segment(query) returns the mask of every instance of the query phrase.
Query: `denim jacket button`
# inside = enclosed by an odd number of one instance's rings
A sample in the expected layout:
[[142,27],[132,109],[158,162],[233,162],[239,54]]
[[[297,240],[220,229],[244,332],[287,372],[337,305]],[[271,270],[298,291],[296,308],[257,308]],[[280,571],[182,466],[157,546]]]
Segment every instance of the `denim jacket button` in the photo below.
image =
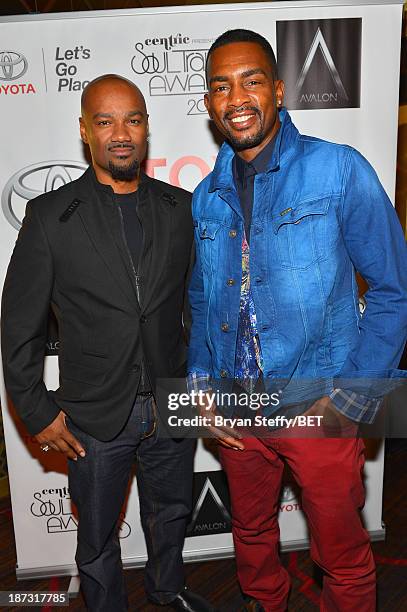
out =
[[229,233],[229,237],[234,238],[236,237],[237,233],[237,231],[233,229],[234,230],[230,230]]
[[229,325],[226,323],[222,323],[221,328],[223,332],[225,332],[229,331]]
[[235,283],[234,279],[231,278],[227,280],[227,285],[229,286],[233,286]]
[[222,378],[226,378],[228,374],[226,370],[222,369],[221,371],[220,369],[220,375]]

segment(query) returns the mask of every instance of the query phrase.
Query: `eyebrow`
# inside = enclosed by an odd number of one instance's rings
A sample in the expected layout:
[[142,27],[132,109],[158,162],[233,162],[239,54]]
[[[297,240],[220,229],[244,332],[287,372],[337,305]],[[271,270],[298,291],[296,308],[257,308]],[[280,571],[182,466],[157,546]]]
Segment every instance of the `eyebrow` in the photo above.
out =
[[[255,68],[242,72],[239,76],[242,78],[246,78],[252,76],[256,74],[263,74],[261,75],[267,76],[266,72],[261,68]],[[225,82],[229,81],[229,77],[220,75],[217,75],[213,77],[212,76],[209,82],[210,86],[213,82]]]
[[[115,115],[108,113],[99,112],[94,114],[92,118],[94,119],[101,118],[111,118]],[[146,114],[141,111],[138,110],[134,110],[127,113],[126,112],[126,117],[130,117],[139,116],[144,117],[145,115]]]

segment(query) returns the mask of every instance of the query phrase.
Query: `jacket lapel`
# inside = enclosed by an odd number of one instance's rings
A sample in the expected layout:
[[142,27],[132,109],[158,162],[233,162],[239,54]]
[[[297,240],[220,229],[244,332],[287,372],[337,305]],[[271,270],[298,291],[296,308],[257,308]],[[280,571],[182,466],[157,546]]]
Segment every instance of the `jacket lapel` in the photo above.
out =
[[129,255],[127,251],[119,212],[113,202],[101,197],[97,189],[92,188],[92,178],[89,169],[78,182],[78,196],[81,202],[76,214],[79,215],[90,239],[121,291],[126,297],[132,306],[139,309],[137,298],[136,280],[133,272]]

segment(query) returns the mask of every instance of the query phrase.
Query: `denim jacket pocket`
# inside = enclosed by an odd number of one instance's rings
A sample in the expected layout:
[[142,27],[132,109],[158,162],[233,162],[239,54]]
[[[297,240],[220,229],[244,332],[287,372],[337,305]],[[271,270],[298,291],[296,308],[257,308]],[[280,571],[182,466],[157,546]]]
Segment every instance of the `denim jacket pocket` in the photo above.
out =
[[221,227],[221,223],[219,221],[211,220],[199,220],[197,226],[196,233],[197,239],[197,246],[200,250],[202,263],[209,271],[212,270],[213,266],[216,266],[218,257],[217,253],[219,249],[219,240],[215,239]]
[[202,220],[198,222],[198,235],[201,240],[214,240],[218,231],[219,231],[221,225],[219,221],[211,220]]
[[303,270],[328,257],[330,251],[329,246],[333,240],[329,239],[328,222],[328,211],[331,198],[327,197],[316,200],[300,203],[294,208],[284,214],[272,219],[273,230],[280,264],[283,268]]

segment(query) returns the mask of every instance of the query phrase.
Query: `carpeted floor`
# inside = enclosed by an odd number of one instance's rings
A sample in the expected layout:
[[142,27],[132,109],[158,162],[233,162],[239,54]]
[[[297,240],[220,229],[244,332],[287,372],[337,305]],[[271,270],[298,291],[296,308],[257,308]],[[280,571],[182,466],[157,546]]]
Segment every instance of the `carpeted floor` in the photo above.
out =
[[[384,502],[383,516],[387,530],[386,541],[374,543],[373,548],[377,563],[378,585],[378,612],[407,612],[407,440],[388,440],[386,447]],[[209,599],[222,612],[236,612],[243,606],[236,578],[234,559],[191,564],[186,565],[187,580],[190,587]],[[10,504],[8,498],[0,501],[0,574],[1,578],[0,590],[21,590],[30,591],[53,590],[67,590],[70,578],[53,578],[40,581],[16,581],[14,569],[16,563]],[[282,554],[282,559],[292,578],[292,591],[289,603],[290,612],[314,612],[318,610],[321,577],[309,558],[307,551]],[[152,606],[147,603],[143,589],[143,570],[128,570],[125,575],[128,588],[131,611],[156,612],[165,612],[166,608]],[[82,598],[79,596],[70,602],[69,610],[82,611],[86,609]],[[50,612],[53,608],[46,606],[40,608],[25,608]],[[8,607],[9,611],[19,611],[20,607]],[[340,612],[358,612],[344,610]]]

